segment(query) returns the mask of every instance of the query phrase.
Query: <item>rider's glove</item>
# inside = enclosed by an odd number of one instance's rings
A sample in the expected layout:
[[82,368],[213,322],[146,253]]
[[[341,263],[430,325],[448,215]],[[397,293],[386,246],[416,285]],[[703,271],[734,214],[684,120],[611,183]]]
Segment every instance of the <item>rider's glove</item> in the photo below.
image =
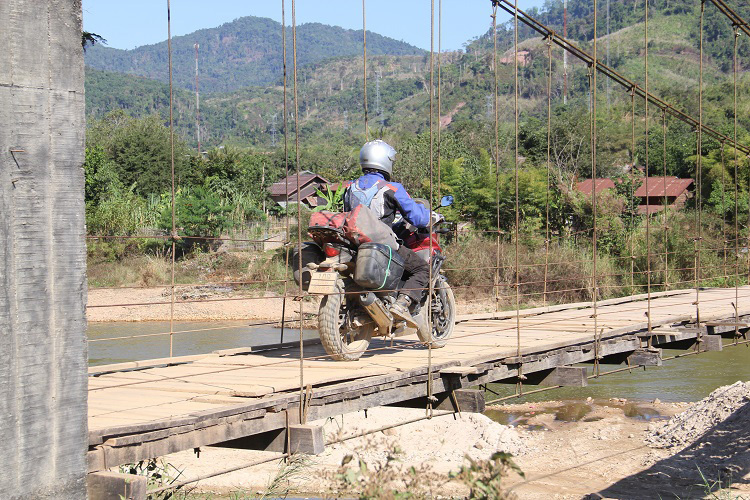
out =
[[444,216],[442,214],[432,211],[431,214],[431,222],[433,226],[445,220]]

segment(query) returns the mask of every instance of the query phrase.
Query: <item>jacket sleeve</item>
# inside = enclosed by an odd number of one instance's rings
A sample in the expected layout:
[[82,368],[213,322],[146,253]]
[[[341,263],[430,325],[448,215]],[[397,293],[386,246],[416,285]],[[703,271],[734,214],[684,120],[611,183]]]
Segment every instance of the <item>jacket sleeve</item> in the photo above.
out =
[[424,228],[429,226],[430,220],[430,211],[421,204],[415,202],[401,184],[397,183],[389,183],[395,188],[392,192],[393,199],[395,200],[398,210],[407,221],[418,228]]

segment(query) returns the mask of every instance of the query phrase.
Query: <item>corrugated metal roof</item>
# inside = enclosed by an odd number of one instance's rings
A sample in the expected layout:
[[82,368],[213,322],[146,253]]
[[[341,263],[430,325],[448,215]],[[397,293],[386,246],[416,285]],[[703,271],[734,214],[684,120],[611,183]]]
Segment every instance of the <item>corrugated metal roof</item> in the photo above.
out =
[[[661,196],[678,197],[693,184],[693,179],[683,179],[672,176],[664,177],[658,176],[656,177],[652,176],[647,179],[643,177],[641,186],[635,191],[634,195],[640,197],[656,197]],[[646,180],[648,183],[648,194],[646,190]]]
[[[608,178],[600,178],[596,180],[596,192],[601,193],[606,190],[614,188],[615,186],[614,182]],[[587,179],[577,183],[576,187],[578,191],[588,195],[592,194],[592,188],[593,184],[592,179]]]
[[[296,192],[297,186],[297,176],[295,174],[281,180],[271,185],[268,189],[272,197],[273,196],[283,196],[286,190],[287,197],[288,196]],[[302,188],[311,181],[315,181],[319,184],[328,184],[328,181],[324,178],[311,172],[306,171],[299,174],[299,183]],[[288,180],[288,190],[287,187],[287,178]]]

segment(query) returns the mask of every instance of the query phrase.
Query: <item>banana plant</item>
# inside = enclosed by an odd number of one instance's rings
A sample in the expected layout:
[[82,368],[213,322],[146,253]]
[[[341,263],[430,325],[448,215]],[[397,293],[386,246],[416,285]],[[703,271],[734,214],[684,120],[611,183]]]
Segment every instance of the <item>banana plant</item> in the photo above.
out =
[[325,200],[327,204],[316,207],[313,211],[315,212],[324,211],[339,212],[343,211],[343,197],[345,190],[343,183],[339,183],[337,188],[333,193],[328,189],[325,193],[316,188],[317,195]]

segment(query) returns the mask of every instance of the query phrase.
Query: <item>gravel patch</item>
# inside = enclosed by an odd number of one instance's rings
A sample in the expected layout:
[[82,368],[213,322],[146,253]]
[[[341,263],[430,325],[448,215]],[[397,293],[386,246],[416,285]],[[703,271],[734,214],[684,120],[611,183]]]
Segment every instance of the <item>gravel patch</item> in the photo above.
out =
[[659,448],[682,447],[686,446],[701,438],[707,432],[718,424],[725,421],[735,412],[750,402],[750,382],[743,382],[739,381],[731,385],[720,387],[702,400],[693,404],[685,411],[676,415],[666,422],[652,424],[646,439],[650,446]]

